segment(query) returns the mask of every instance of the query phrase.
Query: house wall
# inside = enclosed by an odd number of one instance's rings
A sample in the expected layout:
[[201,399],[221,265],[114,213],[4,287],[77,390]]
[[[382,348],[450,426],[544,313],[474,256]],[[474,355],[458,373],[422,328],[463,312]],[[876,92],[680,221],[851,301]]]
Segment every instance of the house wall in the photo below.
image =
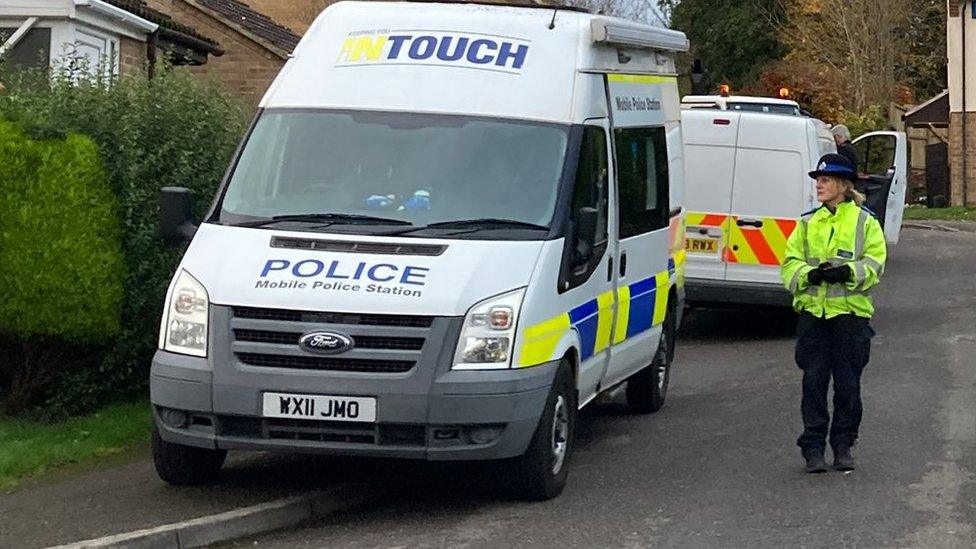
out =
[[127,37],[122,37],[120,41],[120,48],[119,69],[121,75],[130,75],[139,73],[146,70],[147,55],[147,46],[145,42],[138,41]]
[[270,17],[280,24],[289,28],[300,36],[304,34],[314,20],[325,8],[338,0],[245,0],[252,8]]
[[966,27],[966,110],[976,110],[976,86],[974,78],[976,74],[976,20],[973,16],[971,3],[957,0],[948,0],[950,4],[948,10],[947,39],[948,79],[950,94],[950,112],[962,112],[962,66],[962,40],[963,34],[962,29],[964,22]]
[[[963,145],[962,132],[963,112],[950,112],[949,147],[950,181],[952,201],[952,205],[976,205],[976,112],[966,112],[967,136],[965,150]],[[965,181],[963,179],[963,160],[964,154],[966,158]]]
[[[949,154],[951,192],[953,205],[976,204],[976,21],[973,17],[972,3],[958,0],[947,0],[948,15],[947,39],[948,76],[950,107]],[[965,34],[966,51],[965,70],[965,82],[963,78],[962,48],[963,44],[963,23],[966,27]],[[963,91],[965,87],[966,134],[965,147],[963,143]],[[965,174],[963,169],[964,157],[966,165]]]
[[225,52],[221,57],[209,56],[206,64],[189,68],[193,73],[215,81],[244,104],[250,106],[256,106],[272,81],[284,64],[285,60],[221,21],[205,12],[180,0],[148,0],[148,6],[168,14],[177,22],[190,26],[201,34],[218,42]]

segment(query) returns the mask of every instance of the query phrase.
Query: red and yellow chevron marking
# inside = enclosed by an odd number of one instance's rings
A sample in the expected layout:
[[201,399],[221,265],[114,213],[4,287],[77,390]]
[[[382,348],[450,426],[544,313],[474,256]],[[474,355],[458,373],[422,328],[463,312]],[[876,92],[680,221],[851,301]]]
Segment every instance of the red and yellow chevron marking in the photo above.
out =
[[784,258],[787,239],[796,227],[797,221],[793,219],[766,217],[758,218],[762,223],[762,227],[739,226],[737,222],[740,216],[694,212],[688,212],[687,221],[689,226],[722,227],[722,257],[728,263],[752,265],[767,265],[772,266],[781,265]]

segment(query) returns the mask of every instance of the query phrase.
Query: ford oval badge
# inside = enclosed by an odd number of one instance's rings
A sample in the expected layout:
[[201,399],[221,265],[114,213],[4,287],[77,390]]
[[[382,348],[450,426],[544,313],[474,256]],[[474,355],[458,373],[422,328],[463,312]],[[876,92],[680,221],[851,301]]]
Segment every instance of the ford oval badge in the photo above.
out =
[[344,352],[354,347],[354,341],[348,336],[333,332],[312,332],[301,337],[299,341],[299,346],[306,351],[318,354],[335,354]]

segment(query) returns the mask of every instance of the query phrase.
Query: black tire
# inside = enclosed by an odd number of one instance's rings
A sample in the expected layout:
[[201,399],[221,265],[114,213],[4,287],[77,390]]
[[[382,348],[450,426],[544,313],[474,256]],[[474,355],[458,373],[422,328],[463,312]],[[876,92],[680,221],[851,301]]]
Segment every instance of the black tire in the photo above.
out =
[[665,402],[670,379],[671,366],[673,361],[676,338],[676,316],[675,311],[672,306],[668,311],[663,326],[662,336],[651,364],[633,375],[628,380],[626,390],[626,397],[628,406],[632,413],[643,414],[654,413],[661,409]]
[[[526,453],[514,459],[511,464],[509,480],[513,483],[514,495],[520,499],[531,501],[542,501],[557,497],[563,490],[567,481],[569,460],[573,450],[577,412],[577,402],[575,384],[571,365],[564,359],[560,364],[548,396],[546,406]],[[557,457],[556,441],[560,439],[565,444],[561,460]],[[562,429],[557,429],[557,409],[565,423]]]
[[209,484],[217,481],[228,451],[193,447],[167,442],[160,437],[158,429],[154,428],[152,434],[152,451],[154,466],[159,477],[164,481],[172,485],[185,486]]

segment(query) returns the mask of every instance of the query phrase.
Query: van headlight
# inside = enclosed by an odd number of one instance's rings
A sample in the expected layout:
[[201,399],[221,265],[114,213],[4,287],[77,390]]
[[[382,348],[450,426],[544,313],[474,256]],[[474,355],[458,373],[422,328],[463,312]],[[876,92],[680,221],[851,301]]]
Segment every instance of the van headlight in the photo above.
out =
[[457,370],[496,369],[505,369],[510,367],[514,348],[514,341],[519,313],[525,291],[523,288],[484,301],[473,306],[466,315],[456,351],[453,368]]
[[202,284],[183,269],[178,276],[164,314],[164,324],[163,349],[171,352],[203,357],[207,356],[207,342],[209,303],[207,292]]

